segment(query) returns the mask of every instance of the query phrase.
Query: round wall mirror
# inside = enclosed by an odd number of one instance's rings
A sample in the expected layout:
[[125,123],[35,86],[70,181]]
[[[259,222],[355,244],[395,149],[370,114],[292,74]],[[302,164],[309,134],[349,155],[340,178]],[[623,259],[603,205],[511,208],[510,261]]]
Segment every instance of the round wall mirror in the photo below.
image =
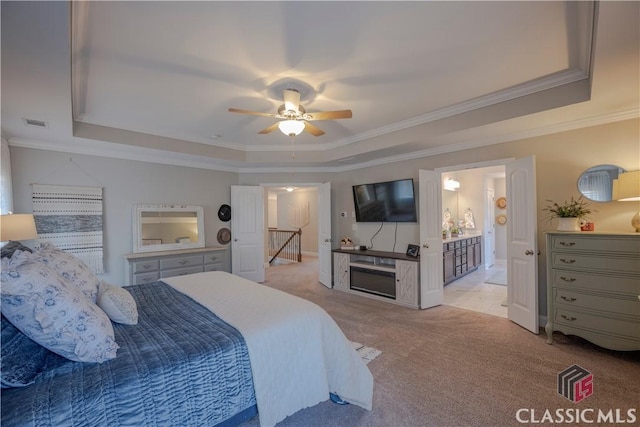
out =
[[580,176],[578,180],[578,191],[588,200],[600,202],[607,202],[612,201],[612,194],[613,180],[617,179],[619,174],[626,172],[623,168],[615,165],[603,164],[586,169]]

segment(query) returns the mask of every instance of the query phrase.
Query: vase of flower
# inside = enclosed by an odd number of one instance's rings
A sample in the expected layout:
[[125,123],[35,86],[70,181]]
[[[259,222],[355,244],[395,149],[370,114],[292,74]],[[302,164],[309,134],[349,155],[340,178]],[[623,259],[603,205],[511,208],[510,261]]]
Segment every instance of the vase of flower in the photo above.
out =
[[579,222],[581,220],[577,217],[559,217],[558,222],[557,231],[581,231]]
[[547,223],[556,218],[558,221],[557,231],[562,231],[577,232],[581,231],[580,225],[592,211],[588,206],[587,202],[582,199],[582,195],[577,200],[572,197],[569,202],[565,201],[563,204],[559,204],[550,200],[547,201],[551,203],[542,210],[547,211]]

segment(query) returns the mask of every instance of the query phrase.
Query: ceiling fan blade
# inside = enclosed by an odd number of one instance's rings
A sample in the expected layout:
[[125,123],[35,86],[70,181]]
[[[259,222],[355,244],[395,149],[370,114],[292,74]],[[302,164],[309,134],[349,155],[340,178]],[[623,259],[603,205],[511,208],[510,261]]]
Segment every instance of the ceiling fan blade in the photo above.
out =
[[260,134],[266,134],[270,133],[276,129],[278,128],[278,123],[280,122],[277,122],[257,133]]
[[252,115],[270,117],[276,117],[276,114],[266,113],[254,111],[238,109],[234,108],[229,108],[228,110],[229,112]]
[[306,121],[304,121],[305,126],[304,130],[309,133],[315,136],[320,136],[325,134],[326,133],[319,128]]
[[285,89],[283,92],[285,110],[290,111],[299,111],[300,98],[300,94],[297,90],[289,89]]
[[308,116],[308,120],[328,120],[339,119],[352,118],[352,110],[339,110],[337,111],[311,112],[305,114]]

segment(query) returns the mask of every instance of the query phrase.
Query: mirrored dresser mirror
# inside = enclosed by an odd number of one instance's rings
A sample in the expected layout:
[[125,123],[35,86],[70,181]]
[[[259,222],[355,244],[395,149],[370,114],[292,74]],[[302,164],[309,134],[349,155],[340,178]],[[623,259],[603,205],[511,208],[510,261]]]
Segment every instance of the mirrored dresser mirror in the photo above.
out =
[[205,246],[203,207],[199,206],[173,205],[135,205],[133,215],[133,233],[134,237],[133,252],[137,253],[196,248],[200,248]]
[[603,202],[608,202],[612,201],[612,194],[613,180],[617,179],[619,174],[624,173],[624,169],[618,166],[609,164],[603,164],[588,168],[581,174],[578,180],[578,189],[582,196],[592,201]]

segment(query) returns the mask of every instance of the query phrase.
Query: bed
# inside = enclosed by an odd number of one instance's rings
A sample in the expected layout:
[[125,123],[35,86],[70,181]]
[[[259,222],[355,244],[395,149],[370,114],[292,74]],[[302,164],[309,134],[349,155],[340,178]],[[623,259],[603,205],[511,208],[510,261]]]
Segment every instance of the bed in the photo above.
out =
[[126,287],[137,305],[138,320],[136,325],[113,323],[114,340],[119,346],[116,357],[100,363],[88,363],[69,360],[34,343],[2,315],[2,364],[3,378],[14,362],[21,365],[22,385],[2,389],[2,426],[61,425],[121,426],[136,425],[234,426],[258,415],[261,426],[272,426],[299,410],[327,400],[332,393],[345,401],[371,410],[373,383],[371,374],[340,329],[326,312],[313,303],[224,272],[208,272],[166,279],[156,283]]

